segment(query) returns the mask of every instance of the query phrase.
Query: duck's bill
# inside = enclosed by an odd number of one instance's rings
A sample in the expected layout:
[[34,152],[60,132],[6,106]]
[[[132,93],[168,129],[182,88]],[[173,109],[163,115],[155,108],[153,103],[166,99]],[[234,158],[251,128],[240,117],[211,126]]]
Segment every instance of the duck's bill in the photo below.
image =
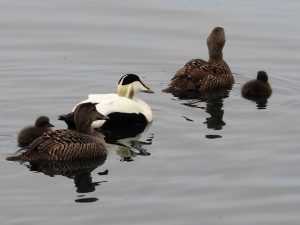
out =
[[141,92],[150,93],[154,93],[154,91],[149,88],[149,89],[144,90]]
[[99,115],[102,115],[97,117],[97,121],[100,120],[107,120],[111,119],[107,116],[101,114]]
[[141,92],[150,93],[154,93],[154,91],[152,90],[146,85],[142,82],[140,83],[142,84],[144,88],[145,89],[141,90]]
[[102,115],[104,116],[100,119],[103,120],[108,120],[111,119],[107,116]]
[[53,124],[49,123],[49,127],[55,127]]

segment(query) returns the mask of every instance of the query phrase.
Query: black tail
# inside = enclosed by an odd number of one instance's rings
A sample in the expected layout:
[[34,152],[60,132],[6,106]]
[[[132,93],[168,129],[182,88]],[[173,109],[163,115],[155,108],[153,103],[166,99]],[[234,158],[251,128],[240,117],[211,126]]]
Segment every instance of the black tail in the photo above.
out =
[[58,120],[62,120],[63,121],[67,124],[69,130],[70,129],[74,129],[72,130],[76,129],[75,123],[74,120],[74,114],[72,111],[71,113],[63,115],[59,115],[58,118]]

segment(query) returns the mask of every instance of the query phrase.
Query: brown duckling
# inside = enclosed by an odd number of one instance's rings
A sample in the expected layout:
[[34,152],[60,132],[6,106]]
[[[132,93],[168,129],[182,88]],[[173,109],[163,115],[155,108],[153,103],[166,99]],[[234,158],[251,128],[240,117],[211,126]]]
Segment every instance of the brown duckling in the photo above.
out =
[[272,93],[272,89],[268,81],[268,76],[266,72],[264,71],[258,71],[257,76],[257,78],[258,79],[249,81],[242,86],[241,91],[243,97],[250,99],[266,98],[270,97],[271,93]]
[[104,141],[103,136],[96,132],[91,125],[95,120],[105,120],[109,118],[97,112],[95,104],[91,103],[83,103],[76,107],[74,116],[76,128],[76,130],[67,130],[67,129],[51,131],[45,133],[40,137],[31,143],[26,152],[16,156],[8,157],[7,160],[31,161],[44,160],[72,160],[93,158],[107,155],[107,151],[103,143]]
[[50,122],[48,117],[44,116],[41,116],[37,118],[37,119],[34,126],[31,126],[23,128],[19,133],[17,138],[19,147],[24,147],[29,146],[32,142],[33,141],[38,138],[44,133],[48,131],[52,130],[51,127],[54,127]]
[[188,62],[180,69],[176,73],[173,78],[172,78],[168,88],[163,91],[170,92],[176,95],[182,93],[192,91],[202,91],[211,90],[223,87],[230,87],[234,82],[234,78],[229,67],[223,58],[223,53],[222,51],[225,44],[225,33],[223,27],[215,27],[211,32],[207,40],[207,44],[209,55],[209,60],[207,61],[200,59],[193,59]]

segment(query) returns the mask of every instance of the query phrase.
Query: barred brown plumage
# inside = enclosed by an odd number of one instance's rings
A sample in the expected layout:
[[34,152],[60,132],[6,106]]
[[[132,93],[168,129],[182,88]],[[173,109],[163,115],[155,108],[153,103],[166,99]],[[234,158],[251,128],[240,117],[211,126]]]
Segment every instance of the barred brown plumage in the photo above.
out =
[[28,150],[20,155],[9,157],[6,159],[11,160],[33,161],[40,160],[69,160],[84,159],[105,156],[107,153],[106,149],[104,145],[104,140],[101,134],[96,132],[91,126],[92,122],[96,120],[106,119],[108,118],[99,113],[96,109],[95,104],[89,103],[83,103],[76,108],[75,113],[76,130],[66,130],[68,129],[51,131],[44,134],[33,142],[27,149]]
[[225,35],[223,27],[215,27],[211,32],[207,40],[207,44],[209,52],[209,60],[207,61],[200,59],[193,59],[188,62],[180,69],[176,73],[173,78],[172,78],[168,88],[163,91],[169,92],[179,96],[183,93],[190,91],[196,91],[196,92],[216,89],[224,87],[230,87],[234,82],[234,78],[228,65],[223,59],[223,55],[222,51],[225,44]]

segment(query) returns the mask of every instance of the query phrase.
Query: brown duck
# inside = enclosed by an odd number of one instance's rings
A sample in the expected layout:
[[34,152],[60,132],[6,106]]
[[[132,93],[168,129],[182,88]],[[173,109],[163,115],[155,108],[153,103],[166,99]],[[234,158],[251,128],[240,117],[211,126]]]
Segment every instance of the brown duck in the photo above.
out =
[[172,78],[168,88],[163,91],[170,92],[174,94],[178,94],[190,91],[204,91],[217,89],[223,87],[230,87],[234,82],[234,78],[228,65],[223,59],[223,53],[222,51],[225,44],[225,33],[223,27],[215,27],[211,32],[207,39],[207,43],[209,55],[209,60],[207,61],[200,59],[193,59],[188,62],[180,69],[176,73],[173,78]]
[[105,120],[109,118],[99,113],[96,109],[95,104],[91,103],[83,103],[76,107],[74,116],[76,128],[76,130],[61,130],[49,131],[31,143],[26,152],[16,156],[7,157],[7,160],[32,161],[43,160],[72,160],[93,158],[107,155],[106,149],[103,143],[104,141],[102,136],[91,127],[92,122],[98,120]]
[[23,128],[19,133],[17,138],[19,147],[24,147],[29,146],[32,142],[33,141],[38,138],[44,133],[51,130],[51,127],[54,127],[50,122],[48,117],[44,116],[41,116],[37,118],[37,119],[34,126],[31,126]]
[[257,75],[257,79],[249,81],[242,86],[241,92],[243,97],[250,99],[267,98],[271,95],[272,91],[272,89],[268,81],[268,76],[266,72],[264,71],[258,71]]

